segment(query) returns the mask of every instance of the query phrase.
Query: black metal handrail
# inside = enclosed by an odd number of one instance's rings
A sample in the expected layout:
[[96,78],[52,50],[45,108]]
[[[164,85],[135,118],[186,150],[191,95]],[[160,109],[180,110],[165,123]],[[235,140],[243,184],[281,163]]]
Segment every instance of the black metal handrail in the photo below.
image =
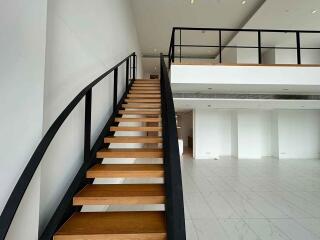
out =
[[[0,240],[4,240],[11,225],[12,221],[31,180],[50,144],[63,123],[70,114],[83,98],[85,97],[85,116],[84,139],[84,162],[67,191],[43,233],[40,239],[43,240],[50,240],[57,229],[66,218],[74,211],[79,210],[79,207],[72,207],[72,197],[77,192],[80,187],[90,180],[85,180],[85,171],[91,166],[101,160],[95,158],[96,153],[103,144],[103,137],[109,133],[109,129],[116,115],[117,111],[120,107],[129,88],[132,83],[129,83],[131,77],[135,81],[137,64],[136,63],[136,54],[132,53],[109,70],[104,73],[87,86],[73,99],[52,124],[42,139],[31,157],[18,181],[13,190],[0,216]],[[114,93],[113,112],[92,148],[90,148],[91,138],[91,122],[92,88],[112,72],[114,72]],[[126,90],[118,104],[117,97],[118,67],[124,63],[126,63]]]
[[172,93],[167,68],[164,59],[164,57],[161,53],[160,57],[161,75],[161,93],[162,127],[164,159],[165,177],[166,199],[166,219],[168,240],[186,240],[184,214],[184,207],[182,185],[180,160],[175,113]]
[[[169,61],[169,69],[171,64],[175,62],[176,55],[175,52],[175,48],[179,47],[180,50],[178,55],[180,62],[183,57],[182,52],[182,48],[191,47],[195,48],[197,47],[204,48],[202,47],[215,48],[219,49],[217,56],[219,56],[219,63],[223,62],[222,56],[223,54],[223,49],[228,48],[238,48],[257,49],[258,59],[258,63],[262,65],[262,49],[289,49],[296,50],[297,60],[297,64],[301,64],[301,50],[319,50],[319,47],[301,47],[301,34],[320,34],[320,31],[310,30],[293,30],[271,29],[244,29],[222,28],[204,28],[182,27],[174,27],[172,30],[169,49],[168,53]],[[212,45],[186,44],[182,44],[182,31],[206,31],[217,32],[219,36],[218,39],[219,43]],[[232,32],[236,33],[241,32],[253,32],[257,34],[257,46],[245,46],[241,45],[239,46],[235,46],[227,44],[222,44],[222,34],[225,32]],[[262,45],[262,33],[291,33],[295,34],[296,42],[296,47],[288,47],[266,46]],[[179,32],[179,44],[176,44],[176,32]]]

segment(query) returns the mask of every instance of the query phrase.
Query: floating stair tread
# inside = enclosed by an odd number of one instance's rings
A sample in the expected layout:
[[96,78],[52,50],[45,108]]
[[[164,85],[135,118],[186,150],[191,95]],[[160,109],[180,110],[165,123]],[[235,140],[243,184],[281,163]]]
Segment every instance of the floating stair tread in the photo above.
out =
[[163,204],[165,200],[165,192],[163,184],[87,184],[73,199],[73,205],[79,206],[80,205],[99,205],[118,204],[116,205],[125,204]]
[[131,93],[127,94],[127,97],[130,98],[145,98],[160,99],[161,97],[161,95],[159,94],[134,94]]
[[115,118],[115,122],[161,122],[161,118]]
[[160,84],[155,84],[141,83],[133,83],[132,86],[135,87],[160,87]]
[[131,110],[119,110],[119,114],[126,115],[159,115],[162,113],[159,111],[147,111],[135,110],[137,111]]
[[160,82],[160,79],[136,79],[135,82]]
[[159,104],[141,104],[137,103],[139,104],[135,104],[129,103],[131,104],[122,104],[123,109],[124,108],[137,109],[158,109],[156,110],[160,109],[161,105],[162,104],[157,103]]
[[153,131],[157,132],[162,130],[162,127],[139,127],[123,126],[112,126],[111,128],[110,126],[110,131],[141,131],[152,132],[150,131],[155,132]]
[[112,136],[110,137],[106,137],[104,140],[105,143],[162,143],[162,137],[146,136],[142,137],[134,136]]
[[125,177],[132,178],[148,178],[152,177],[156,178],[163,177],[164,175],[164,169],[162,164],[97,164],[90,168],[87,172],[87,177],[90,178],[127,178]]
[[160,94],[161,92],[157,90],[132,90],[128,91],[132,94],[136,94],[134,93],[139,94]]
[[160,103],[161,101],[161,99],[125,99],[125,102],[130,103]]
[[153,148],[126,148],[124,149],[120,148],[117,148],[113,149],[103,149],[97,152],[97,158],[109,158],[107,157],[114,158],[162,158],[163,156],[163,150],[159,148],[151,149]]
[[73,214],[71,218],[61,227],[54,237],[54,240],[128,240],[166,240],[166,234],[165,217],[164,212],[78,212]]

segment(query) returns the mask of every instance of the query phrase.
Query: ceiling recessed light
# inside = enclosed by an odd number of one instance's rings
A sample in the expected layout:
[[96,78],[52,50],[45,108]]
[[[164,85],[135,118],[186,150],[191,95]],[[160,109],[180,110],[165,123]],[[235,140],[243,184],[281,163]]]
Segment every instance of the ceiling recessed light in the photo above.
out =
[[312,11],[312,14],[315,14],[319,11],[316,9]]
[[190,3],[193,4],[195,3],[195,0],[191,0]]
[[240,3],[243,5],[244,5],[248,2],[245,0],[244,0]]

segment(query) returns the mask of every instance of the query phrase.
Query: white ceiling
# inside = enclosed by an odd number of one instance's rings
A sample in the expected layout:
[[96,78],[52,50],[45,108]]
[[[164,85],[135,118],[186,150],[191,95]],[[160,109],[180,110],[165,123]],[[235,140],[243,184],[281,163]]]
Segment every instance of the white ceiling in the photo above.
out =
[[[190,4],[190,0],[131,0],[137,28],[141,48],[143,56],[157,56],[161,52],[167,53],[171,34],[172,27],[176,26],[193,27],[216,27],[239,28],[295,29],[320,30],[320,0],[247,0],[246,5],[241,4],[242,0],[195,0],[194,5]],[[198,33],[191,32],[182,34],[183,44],[200,43],[204,44],[207,43],[213,44],[217,43],[217,36],[212,33]],[[283,34],[263,34],[263,44],[274,46],[283,44],[288,42],[294,45],[295,36],[287,35],[284,39]],[[159,59],[144,58],[143,63],[145,72],[157,73],[159,68]],[[235,38],[233,42],[241,45],[256,43],[256,37],[252,34],[240,34]],[[301,40],[305,47],[316,42],[320,44],[320,35],[316,37],[313,34],[311,43],[304,35]],[[209,49],[202,49],[201,53],[209,56],[215,54]],[[224,36],[224,41],[228,41],[228,36]],[[318,10],[315,14],[311,14],[313,10]],[[189,51],[189,55],[193,53]],[[182,50],[187,53],[185,49]]]
[[[191,4],[189,0],[131,0],[137,28],[141,49],[144,56],[157,56],[162,52],[167,55],[171,34],[172,28],[181,26],[190,27],[214,27],[241,28],[252,15],[261,5],[266,0],[247,0],[246,5],[241,4],[242,0],[195,0],[195,4]],[[210,35],[206,34],[206,39],[198,32],[183,33],[182,39],[187,40],[186,44],[199,42],[199,38],[202,43],[208,42]],[[144,71],[153,73],[158,71],[153,68],[159,63],[158,59],[154,60],[144,59]]]

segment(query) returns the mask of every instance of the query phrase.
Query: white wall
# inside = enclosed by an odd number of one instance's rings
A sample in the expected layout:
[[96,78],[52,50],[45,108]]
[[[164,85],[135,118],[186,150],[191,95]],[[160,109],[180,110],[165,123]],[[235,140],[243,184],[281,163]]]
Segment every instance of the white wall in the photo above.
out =
[[278,110],[274,111],[254,109],[250,110],[241,109],[237,110],[206,109],[198,108],[194,112],[195,119],[194,128],[194,157],[198,159],[213,158],[217,158],[221,156],[232,156],[240,158],[255,159],[270,156],[282,159],[283,158],[319,158],[320,150],[320,110]]
[[[0,177],[0,211],[1,213],[17,181],[41,138],[42,130],[43,106],[43,94],[44,88],[43,84],[44,74],[45,45],[46,29],[46,0],[6,0],[1,2],[0,15],[0,27],[1,31],[0,38],[0,67],[1,81],[0,94],[1,98],[0,105],[0,144],[1,154]],[[22,201],[7,237],[9,240],[26,239],[34,240],[38,238],[39,194],[40,187],[39,184],[39,172],[37,172],[34,177]]]
[[234,157],[238,157],[238,119],[237,112],[235,111],[231,113],[231,155]]
[[278,120],[278,111],[273,111],[271,114],[271,147],[272,153],[271,155],[276,158],[279,158],[279,138],[278,125],[279,127]]
[[256,110],[255,111],[249,110],[242,110],[238,112],[238,158],[259,158],[272,155],[271,142],[272,141],[271,136],[271,112],[262,111]]
[[195,120],[194,131],[194,143],[196,147],[194,149],[194,154],[195,158],[199,159],[212,158],[218,158],[221,156],[231,156],[231,112],[222,110],[223,111],[216,110],[200,109],[196,109],[194,116]]
[[[135,50],[139,58],[138,66],[138,77],[141,73],[140,51],[129,0],[94,0],[90,1],[78,0],[48,0],[48,9],[47,39],[45,85],[44,128],[46,130],[74,96],[84,87],[105,71],[113,66]],[[82,102],[74,111],[64,124],[45,157],[42,168],[40,219],[40,232],[44,228],[83,161],[83,135],[84,113],[84,103]],[[102,129],[112,110],[113,88],[113,76],[111,75],[93,89],[92,138],[92,144]],[[124,65],[119,71],[119,99],[123,92],[124,82]]]
[[237,63],[240,64],[257,64],[259,63],[258,54],[258,50],[256,49],[252,49],[238,48],[237,51]]
[[318,158],[320,150],[320,111],[296,110],[291,110],[283,111],[278,111],[278,124],[279,146],[279,158]]
[[265,51],[262,55],[262,63],[265,64],[275,64],[275,50],[273,49],[269,49]]

